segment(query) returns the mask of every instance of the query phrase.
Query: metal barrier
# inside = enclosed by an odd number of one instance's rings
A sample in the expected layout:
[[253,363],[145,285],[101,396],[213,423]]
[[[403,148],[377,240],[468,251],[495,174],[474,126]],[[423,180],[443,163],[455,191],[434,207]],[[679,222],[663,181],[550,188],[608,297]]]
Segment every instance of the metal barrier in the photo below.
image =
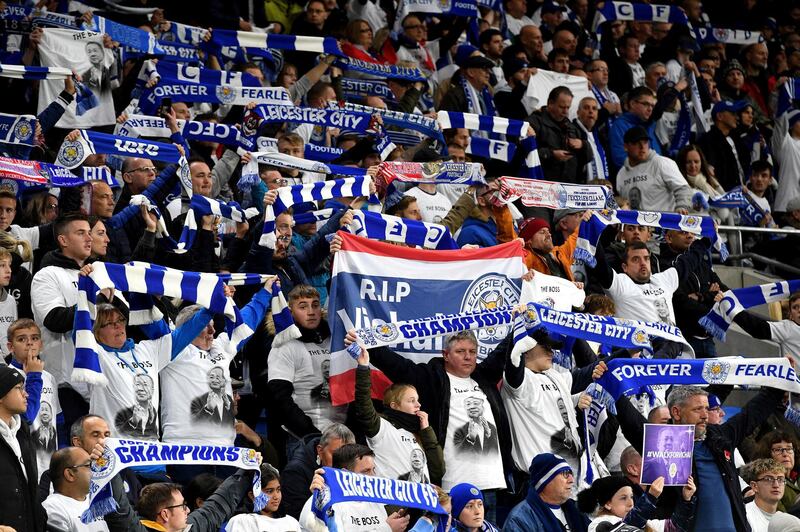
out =
[[762,233],[788,235],[796,235],[800,236],[800,230],[794,229],[731,226],[719,225],[716,230],[731,233],[731,238],[728,239],[728,246],[730,253],[729,260],[736,265],[740,265],[742,259],[748,259],[755,260],[795,275],[800,275],[800,269],[767,257],[754,253],[744,251],[742,243],[742,233]]

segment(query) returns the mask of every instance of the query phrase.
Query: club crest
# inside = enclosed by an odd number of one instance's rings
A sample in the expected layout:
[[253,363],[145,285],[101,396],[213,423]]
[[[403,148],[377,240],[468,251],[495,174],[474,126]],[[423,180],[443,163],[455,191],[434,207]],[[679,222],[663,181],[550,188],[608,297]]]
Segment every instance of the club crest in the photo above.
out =
[[729,363],[717,360],[709,360],[704,363],[702,374],[703,378],[710,384],[723,384],[726,380],[730,369],[730,365]]

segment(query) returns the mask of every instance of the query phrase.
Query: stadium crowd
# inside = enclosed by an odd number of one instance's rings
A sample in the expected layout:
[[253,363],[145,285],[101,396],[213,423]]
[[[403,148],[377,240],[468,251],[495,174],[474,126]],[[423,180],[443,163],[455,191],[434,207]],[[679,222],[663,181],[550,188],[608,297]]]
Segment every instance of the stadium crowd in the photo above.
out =
[[[616,359],[684,360],[716,358],[719,337],[703,320],[727,299],[739,297],[733,323],[756,339],[774,341],[790,363],[800,361],[800,291],[785,292],[765,302],[784,304],[773,322],[749,310],[743,299],[714,272],[728,238],[744,251],[754,253],[742,264],[774,277],[787,277],[774,263],[800,269],[800,234],[749,233],[738,243],[724,231],[699,232],[699,223],[800,230],[800,3],[792,0],[675,0],[662,6],[585,0],[0,0],[0,531],[800,531],[800,432],[784,414],[792,402],[784,389],[762,384],[732,416],[723,408],[735,387],[729,381],[699,387],[687,381],[659,381],[628,396],[615,397],[598,432],[589,437],[587,421],[599,383]],[[537,300],[565,312],[662,325],[678,332],[676,337],[651,337],[648,349],[570,337],[542,327],[521,340],[510,328],[486,351],[483,333],[468,330],[446,336],[440,356],[410,356],[391,345],[365,346],[357,325],[345,327],[349,380],[332,354],[333,321],[340,318],[332,287],[337,254],[353,248],[346,233],[369,223],[401,224],[393,242],[399,257],[411,242],[412,226],[447,235],[461,251],[431,250],[446,257],[475,256],[481,248],[513,247],[519,269],[516,287],[535,282],[547,296]],[[261,459],[257,472],[203,459],[123,468],[109,483],[111,507],[82,520],[96,497],[111,440],[252,449]],[[441,513],[404,506],[399,497],[337,502],[322,516],[315,507],[330,487],[329,468],[434,486]],[[675,481],[675,465],[645,460],[645,430],[654,425],[690,425],[693,456],[683,481]],[[570,192],[554,193],[538,201],[503,176],[536,176],[550,191],[606,191],[604,205],[571,205]],[[252,329],[243,338],[201,279],[220,279],[237,319]],[[583,231],[603,216],[611,221],[589,249]],[[651,213],[680,214],[682,226],[652,221]],[[123,283],[111,266],[136,261]],[[617,224],[612,213],[634,212],[634,223]],[[484,311],[517,301],[486,300]],[[158,290],[151,277],[170,268]],[[199,272],[197,287],[179,272]],[[393,273],[399,279],[426,264]],[[235,274],[257,274],[258,285]],[[250,490],[259,475],[261,495]]]

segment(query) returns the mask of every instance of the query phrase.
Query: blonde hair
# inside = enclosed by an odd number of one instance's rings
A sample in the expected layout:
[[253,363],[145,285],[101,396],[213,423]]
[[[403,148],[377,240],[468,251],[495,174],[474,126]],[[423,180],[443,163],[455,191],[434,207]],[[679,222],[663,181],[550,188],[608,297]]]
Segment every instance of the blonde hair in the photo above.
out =
[[10,233],[6,231],[0,231],[0,248],[19,255],[23,260],[24,262],[28,262],[32,260],[33,256],[32,248],[30,244],[27,240],[18,240]]
[[304,147],[305,143],[300,135],[296,133],[285,133],[278,136],[277,141],[278,143],[285,142],[289,144],[294,147]]
[[112,319],[114,315],[118,315],[124,319],[126,319],[122,312],[113,305],[109,303],[100,303],[96,305],[96,315],[93,327],[93,333],[98,341],[97,335],[100,329],[106,325]]
[[403,396],[408,389],[412,389],[416,392],[416,388],[412,385],[408,384],[393,384],[384,392],[383,403],[387,408],[391,408],[391,404],[394,403],[400,404]]

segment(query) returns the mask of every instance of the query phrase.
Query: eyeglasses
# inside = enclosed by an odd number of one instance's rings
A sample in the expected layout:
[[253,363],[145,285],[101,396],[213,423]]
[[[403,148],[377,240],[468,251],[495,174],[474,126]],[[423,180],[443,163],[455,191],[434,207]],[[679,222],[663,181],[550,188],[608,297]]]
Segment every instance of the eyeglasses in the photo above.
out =
[[792,454],[794,450],[793,451],[793,447],[789,446],[791,447],[783,447],[775,448],[771,449],[771,453],[774,454]]
[[101,328],[112,327],[120,326],[124,327],[126,323],[126,319],[118,319],[118,320],[107,322],[103,325],[102,324]]
[[784,484],[786,479],[783,477],[775,477],[767,476],[760,479],[756,479],[756,482],[765,482],[769,484],[776,484],[780,485]]
[[85,463],[72,466],[68,466],[69,469],[75,469],[84,468],[82,467],[90,468],[91,466],[91,460]]
[[268,180],[268,184],[276,184],[281,187],[284,186],[288,185],[288,180],[284,178],[277,178],[269,181]]
[[188,506],[186,502],[185,501],[181,503],[174,505],[164,507],[164,509],[170,509],[177,508],[188,509]]
[[154,173],[157,171],[156,167],[152,166],[144,166],[129,171],[128,173],[142,172],[149,173]]

